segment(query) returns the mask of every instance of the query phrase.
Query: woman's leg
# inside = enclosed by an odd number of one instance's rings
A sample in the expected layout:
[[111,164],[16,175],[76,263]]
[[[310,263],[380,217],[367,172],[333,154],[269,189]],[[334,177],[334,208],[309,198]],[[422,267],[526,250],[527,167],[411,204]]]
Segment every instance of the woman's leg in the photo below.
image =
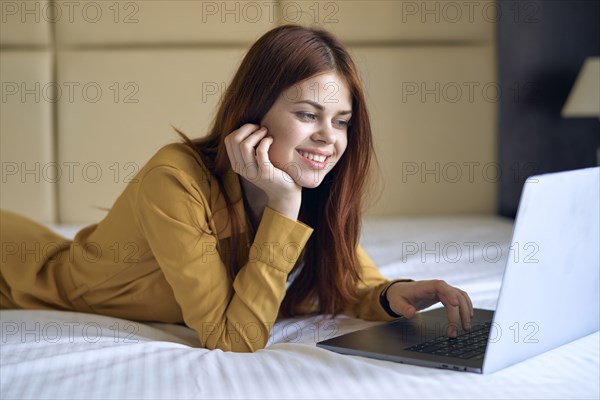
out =
[[69,241],[45,226],[40,224],[29,218],[6,210],[0,210],[0,239],[1,249],[0,272],[0,308],[43,309],[68,309],[72,307],[65,297],[63,282],[58,282],[64,274],[56,273],[58,268],[68,268],[69,264],[59,265],[52,263],[52,268],[48,267],[49,259],[60,257],[60,252],[69,249]]

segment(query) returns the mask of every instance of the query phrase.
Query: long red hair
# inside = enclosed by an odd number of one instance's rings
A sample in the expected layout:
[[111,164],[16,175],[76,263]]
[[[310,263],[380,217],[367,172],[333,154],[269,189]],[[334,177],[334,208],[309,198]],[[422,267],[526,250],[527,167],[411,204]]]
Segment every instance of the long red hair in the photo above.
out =
[[303,252],[304,266],[288,290],[280,308],[280,315],[288,317],[309,311],[317,299],[319,314],[338,315],[356,298],[356,288],[360,278],[360,268],[356,250],[360,234],[363,199],[374,159],[374,150],[371,128],[364,95],[355,65],[345,47],[330,33],[324,30],[293,25],[282,25],[264,34],[248,51],[227,90],[222,96],[208,136],[192,140],[174,127],[185,143],[197,151],[207,167],[216,177],[225,200],[230,224],[233,231],[229,272],[233,278],[243,265],[238,265],[234,254],[248,249],[240,249],[238,238],[240,233],[239,216],[235,214],[233,204],[244,199],[230,199],[223,186],[223,178],[231,167],[224,143],[224,137],[246,123],[258,124],[282,92],[294,84],[320,73],[335,72],[344,78],[352,95],[352,117],[348,132],[348,144],[343,156],[318,187],[313,189],[303,188],[299,220],[312,227],[314,231]]

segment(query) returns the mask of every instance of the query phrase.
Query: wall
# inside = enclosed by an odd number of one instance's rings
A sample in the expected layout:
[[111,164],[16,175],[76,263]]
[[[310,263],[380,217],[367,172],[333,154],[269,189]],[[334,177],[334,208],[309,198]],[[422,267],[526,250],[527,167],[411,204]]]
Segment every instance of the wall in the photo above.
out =
[[218,100],[248,47],[264,32],[282,23],[317,24],[333,31],[349,46],[360,68],[372,117],[377,151],[384,178],[384,191],[378,203],[368,212],[368,216],[474,213],[492,214],[496,209],[496,115],[495,28],[498,21],[495,2],[488,2],[343,1],[215,2],[199,1],[2,1],[1,49],[2,111],[1,134],[2,177],[1,207],[25,214],[39,221],[61,223],[86,223],[100,220],[131,178],[150,156],[164,144],[179,140],[170,125],[176,126],[193,137],[205,135]]

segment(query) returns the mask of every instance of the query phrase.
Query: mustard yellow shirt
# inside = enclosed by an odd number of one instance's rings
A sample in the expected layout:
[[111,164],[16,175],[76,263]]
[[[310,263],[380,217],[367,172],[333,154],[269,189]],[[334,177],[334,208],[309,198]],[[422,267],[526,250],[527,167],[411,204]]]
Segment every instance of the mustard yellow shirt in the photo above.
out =
[[[203,346],[207,348],[246,352],[264,348],[286,292],[286,280],[314,229],[302,223],[266,207],[253,239],[249,237],[247,226],[243,222],[240,245],[249,247],[248,257],[241,261],[243,266],[232,282],[227,273],[231,233],[224,201],[214,176],[207,169],[197,154],[182,143],[172,143],[158,150],[117,199],[106,217],[98,223],[85,227],[45,265],[58,273],[52,279],[63,279],[65,289],[56,294],[79,310],[129,319],[185,324],[195,330]],[[362,248],[357,246],[363,282],[359,287],[359,299],[344,313],[368,320],[390,320],[394,319],[381,306],[379,296],[394,280],[385,279]],[[232,171],[224,177],[225,188],[234,200],[241,197],[239,176]],[[243,204],[239,201],[235,206],[246,222]],[[10,272],[6,271],[6,281],[10,287]],[[31,282],[33,286],[42,284]]]

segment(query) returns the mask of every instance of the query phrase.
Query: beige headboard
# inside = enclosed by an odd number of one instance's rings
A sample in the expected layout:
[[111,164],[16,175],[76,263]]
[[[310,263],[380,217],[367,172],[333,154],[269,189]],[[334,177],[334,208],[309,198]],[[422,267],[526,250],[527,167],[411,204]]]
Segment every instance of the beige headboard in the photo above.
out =
[[494,2],[372,1],[198,1],[192,0],[114,1],[2,1],[0,78],[2,82],[1,139],[2,174],[1,207],[27,215],[44,223],[87,223],[100,221],[110,207],[131,177],[159,147],[178,139],[170,123],[193,137],[205,135],[219,98],[248,47],[264,32],[282,23],[318,24],[338,34],[355,56],[368,97],[380,165],[385,178],[385,189],[379,202],[368,212],[372,216],[437,214],[446,213],[494,213],[496,208],[496,109],[498,96],[495,67],[495,6]]

